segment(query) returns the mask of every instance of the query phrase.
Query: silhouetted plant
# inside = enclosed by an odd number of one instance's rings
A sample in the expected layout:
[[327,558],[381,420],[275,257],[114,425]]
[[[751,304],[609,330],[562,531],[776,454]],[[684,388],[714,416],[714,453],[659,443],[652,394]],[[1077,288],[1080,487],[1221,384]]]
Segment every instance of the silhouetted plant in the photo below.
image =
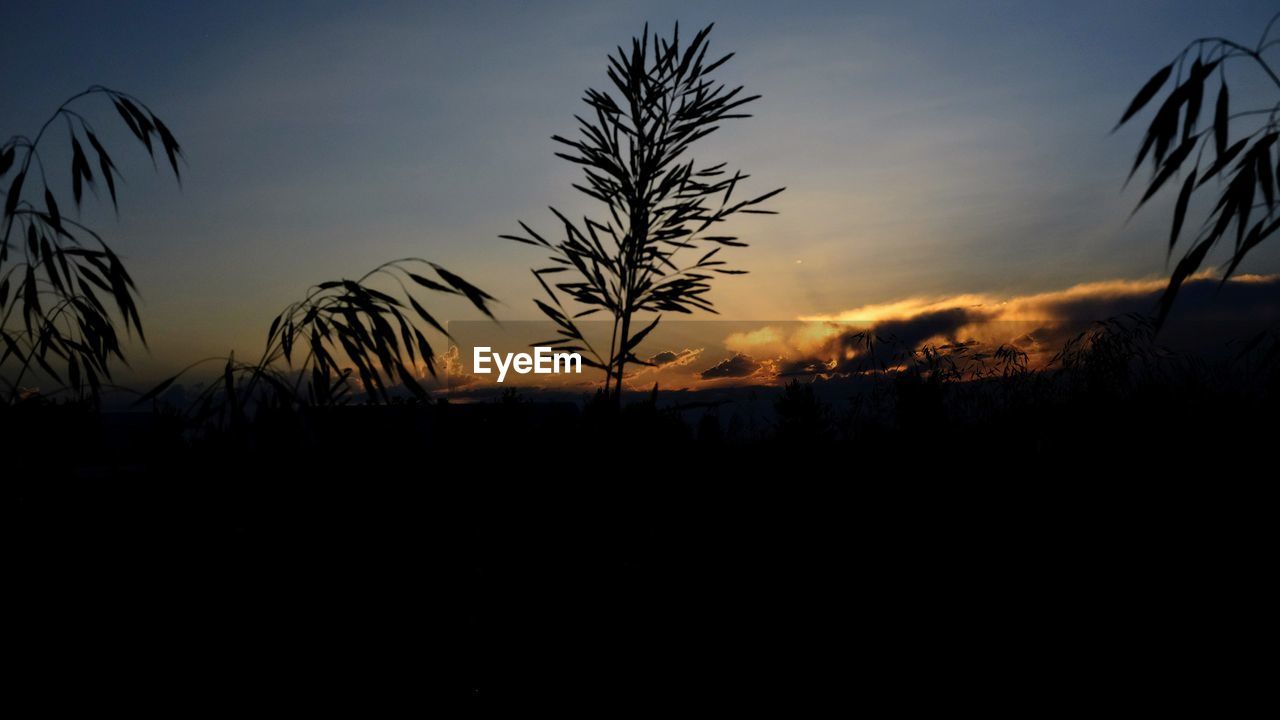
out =
[[915,344],[906,342],[892,333],[881,334],[872,329],[850,333],[843,341],[845,349],[853,352],[853,358],[835,364],[840,373],[865,374],[894,374],[909,373],[943,382],[978,379],[994,373],[1016,374],[1019,362],[1024,370],[1027,360],[1026,354],[1003,344],[993,351],[984,350],[974,341],[956,342],[941,344]]
[[777,438],[785,442],[810,443],[828,440],[831,427],[831,409],[815,395],[812,384],[792,379],[782,390],[774,405],[777,416]]
[[1070,381],[1080,380],[1088,392],[1102,394],[1125,392],[1138,383],[1165,380],[1181,358],[1157,343],[1158,327],[1153,319],[1142,315],[1130,314],[1096,322],[1089,328],[1067,341],[1063,347],[1049,362],[1049,366],[1059,368],[1065,372]]
[[1273,398],[1280,397],[1280,327],[1274,327],[1256,335],[1242,344],[1233,358],[1231,368],[1233,377],[1246,384],[1251,383],[1266,397]]
[[[8,183],[3,210],[3,237],[0,250],[0,367],[9,362],[17,366],[15,378],[8,380],[7,403],[20,400],[21,382],[33,365],[78,397],[97,398],[104,379],[109,381],[111,356],[125,362],[113,316],[103,298],[112,305],[126,332],[135,331],[145,346],[146,342],[136,304],[134,282],[117,255],[96,231],[63,214],[47,176],[39,148],[56,122],[63,120],[70,137],[72,190],[75,207],[80,208],[85,185],[93,189],[98,181],[104,182],[118,211],[115,180],[119,172],[85,114],[71,106],[92,96],[108,98],[126,126],[154,159],[156,149],[162,150],[177,178],[181,148],[167,127],[144,103],[129,95],[97,85],[66,100],[32,138],[14,136],[0,146],[0,179],[14,171]],[[86,142],[96,161],[96,175],[85,148]]]
[[[139,404],[156,398],[185,373],[201,363],[225,362],[222,382],[208,385],[191,403],[191,417],[198,425],[213,417],[234,423],[251,403],[283,407],[342,405],[353,399],[352,375],[356,377],[369,403],[390,403],[396,398],[392,391],[402,386],[420,401],[430,397],[417,379],[417,362],[421,362],[432,377],[437,376],[435,353],[422,329],[422,324],[450,337],[445,327],[414,297],[413,289],[461,296],[492,319],[488,303],[493,297],[437,264],[419,259],[403,259],[381,264],[357,280],[333,280],[315,285],[303,299],[286,307],[270,324],[265,348],[257,364],[239,363],[231,356],[200,361],[151,389],[138,400]],[[389,279],[400,287],[400,298],[370,286],[377,278]]]
[[[1170,255],[1178,241],[1194,193],[1211,179],[1218,177],[1222,191],[1188,249],[1175,268],[1157,309],[1156,328],[1163,323],[1182,283],[1200,268],[1209,252],[1236,221],[1234,251],[1223,272],[1223,282],[1232,275],[1245,255],[1280,227],[1280,218],[1276,212],[1276,179],[1280,172],[1280,164],[1273,163],[1272,152],[1280,133],[1280,80],[1273,56],[1280,47],[1280,38],[1268,39],[1280,15],[1270,21],[1253,48],[1222,37],[1198,38],[1187,45],[1172,61],[1154,74],[1134,97],[1116,127],[1126,123],[1174,79],[1173,86],[1149,124],[1129,177],[1150,157],[1154,173],[1134,213],[1185,166],[1190,164],[1176,202],[1168,247]],[[1277,90],[1277,95],[1245,110],[1232,112],[1227,75],[1228,64],[1240,58],[1261,71]],[[1211,126],[1199,129],[1206,84],[1216,76],[1219,82]],[[1261,119],[1236,132],[1240,138],[1232,142],[1232,133],[1247,119]],[[1211,146],[1214,159],[1210,164],[1206,157]]]
[[[556,155],[583,167],[586,182],[573,187],[607,207],[609,215],[605,222],[585,217],[580,226],[552,207],[564,230],[564,240],[552,243],[521,221],[526,236],[506,235],[501,237],[550,250],[552,266],[533,270],[549,301],[535,300],[541,311],[557,325],[557,338],[544,344],[584,355],[584,362],[605,371],[604,389],[616,404],[620,399],[626,364],[645,364],[633,352],[666,312],[716,311],[707,296],[714,274],[741,274],[746,271],[727,269],[717,255],[722,248],[746,246],[736,236],[701,234],[738,213],[770,213],[755,207],[783,189],[733,203],[733,193],[746,174],[725,171],[725,163],[707,166],[683,159],[692,144],[717,130],[722,121],[749,116],[736,111],[760,96],[741,97],[742,87],[729,89],[711,79],[711,73],[732,57],[732,53],[707,63],[709,25],[682,48],[677,24],[670,41],[649,35],[647,24],[641,37],[633,39],[629,53],[620,47],[609,59],[608,75],[619,95],[588,89],[584,101],[592,110],[586,118],[577,116],[581,139],[552,138],[572,150]],[[576,322],[603,310],[611,315],[613,325],[608,352],[593,347]],[[674,256],[683,249],[699,252],[697,261],[679,265]],[[638,313],[656,313],[639,331],[632,327]],[[546,276],[569,272],[572,279],[549,283]]]

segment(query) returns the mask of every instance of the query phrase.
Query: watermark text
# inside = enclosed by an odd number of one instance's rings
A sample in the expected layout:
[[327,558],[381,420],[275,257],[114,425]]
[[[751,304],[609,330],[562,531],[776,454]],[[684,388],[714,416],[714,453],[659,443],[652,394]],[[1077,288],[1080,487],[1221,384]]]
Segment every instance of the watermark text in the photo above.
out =
[[472,369],[475,374],[492,374],[496,366],[498,384],[504,382],[509,369],[519,374],[557,374],[566,373],[581,374],[582,360],[580,353],[555,352],[549,347],[535,347],[533,353],[494,353],[489,346],[474,346]]

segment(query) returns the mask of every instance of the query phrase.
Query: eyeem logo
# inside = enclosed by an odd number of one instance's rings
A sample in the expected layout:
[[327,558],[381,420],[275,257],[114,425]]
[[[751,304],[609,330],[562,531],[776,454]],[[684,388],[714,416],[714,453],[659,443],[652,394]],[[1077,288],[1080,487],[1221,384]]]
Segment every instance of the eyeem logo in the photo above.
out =
[[476,346],[474,350],[472,367],[475,374],[490,374],[494,371],[489,365],[489,361],[493,362],[497,369],[497,382],[502,383],[509,369],[523,375],[531,372],[537,374],[581,373],[582,359],[579,353],[554,353],[549,347],[535,347],[532,355],[525,353],[493,353],[489,346]]

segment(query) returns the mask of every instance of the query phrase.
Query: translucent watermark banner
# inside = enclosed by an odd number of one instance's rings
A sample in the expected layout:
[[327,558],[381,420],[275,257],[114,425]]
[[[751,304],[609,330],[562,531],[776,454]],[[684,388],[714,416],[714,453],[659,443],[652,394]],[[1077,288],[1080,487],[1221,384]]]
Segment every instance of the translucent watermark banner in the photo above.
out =
[[944,362],[956,374],[976,376],[1019,369],[1033,370],[1050,364],[1070,341],[1088,329],[1089,323],[1037,321],[968,321],[961,313],[908,320],[879,321],[675,320],[664,318],[625,356],[621,353],[619,335],[611,322],[587,321],[576,324],[581,337],[565,337],[558,325],[547,321],[488,322],[484,321],[454,321],[448,327],[452,340],[441,364],[441,383],[450,395],[481,397],[512,390],[578,394],[591,392],[603,386],[607,368],[615,383],[620,366],[624,391],[642,392],[657,386],[665,391],[697,391],[733,386],[776,386],[797,379],[824,379],[891,372],[919,362]]
[[1142,316],[1126,315],[1103,321],[1070,320],[995,320],[960,308],[909,317],[859,320],[678,320],[665,317],[626,355],[619,351],[619,334],[611,321],[577,322],[580,338],[565,337],[560,326],[548,321],[454,321],[447,326],[452,338],[440,368],[441,388],[458,397],[491,395],[511,390],[582,394],[602,388],[608,372],[615,384],[620,366],[624,391],[698,391],[729,387],[778,386],[794,379],[825,380],[883,374],[932,363],[956,379],[976,379],[1004,373],[1041,370],[1069,360],[1091,336],[1126,348],[1136,357],[1178,354],[1208,358],[1239,352],[1255,330],[1219,318],[1189,318],[1157,330]]

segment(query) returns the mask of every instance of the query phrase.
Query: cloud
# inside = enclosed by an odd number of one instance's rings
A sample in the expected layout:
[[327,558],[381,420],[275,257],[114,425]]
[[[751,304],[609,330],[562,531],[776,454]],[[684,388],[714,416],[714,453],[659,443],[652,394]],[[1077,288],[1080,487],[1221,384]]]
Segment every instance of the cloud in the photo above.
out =
[[[873,347],[891,352],[916,349],[923,346],[971,342],[992,347],[1010,343],[1029,354],[1032,365],[1043,365],[1070,339],[1097,321],[1129,314],[1151,315],[1168,281],[1163,278],[1135,280],[1113,280],[1080,284],[1061,290],[1002,298],[994,295],[966,294],[948,297],[915,297],[877,305],[866,305],[836,314],[805,317],[807,330],[784,333],[779,328],[732,335],[725,343],[739,353],[782,349],[781,374],[817,374],[852,371],[863,366]],[[1176,351],[1205,355],[1222,352],[1231,341],[1245,339],[1280,322],[1280,275],[1241,275],[1225,283],[1206,273],[1187,280],[1180,291],[1172,313],[1158,341]]]
[[945,300],[916,303],[895,303],[895,311],[914,313],[908,316],[889,319],[888,312],[876,313],[881,320],[873,323],[824,320],[801,323],[795,328],[772,326],[749,332],[733,334],[724,340],[726,347],[745,356],[772,357],[771,366],[778,375],[804,375],[851,372],[861,369],[868,356],[888,360],[890,356],[926,345],[955,344],[969,340],[968,329],[981,325],[990,316],[979,308],[947,306]]
[[699,376],[705,380],[725,378],[744,378],[752,375],[762,368],[761,364],[749,356],[739,353],[702,371]]
[[[1243,275],[1224,282],[1204,273],[1185,282],[1179,292],[1171,313],[1159,337],[1159,343],[1177,351],[1205,355],[1222,352],[1230,342],[1249,338],[1257,333],[1280,324],[1280,275]],[[1037,318],[1047,320],[1029,333],[1033,346],[1055,351],[1062,343],[1095,321],[1130,314],[1150,315],[1168,282],[1163,279],[1141,281],[1118,281],[1080,285],[1063,291],[1010,299],[996,318],[1008,322]],[[1017,338],[1024,344],[1028,338]]]
[[815,358],[802,358],[791,360],[779,360],[776,373],[781,376],[826,374],[834,372],[837,366],[836,362],[823,360]]
[[736,352],[759,352],[763,350],[767,352],[785,352],[786,348],[790,346],[789,338],[785,337],[784,330],[771,326],[767,326],[749,331],[733,333],[725,339],[724,344],[727,349]]
[[419,373],[420,379],[424,380],[428,387],[435,389],[454,389],[476,384],[480,382],[480,378],[466,371],[459,347],[455,345],[451,345],[445,352],[437,356],[437,377],[430,378],[424,366]]
[[932,309],[909,318],[883,321],[874,325],[875,332],[881,336],[891,338],[896,342],[908,347],[917,347],[931,340],[940,339],[950,342],[958,342],[958,332],[973,323],[987,321],[991,316],[977,308],[969,307],[953,307],[942,309]]
[[[1167,278],[1161,277],[1135,280],[1118,279],[1077,284],[1065,289],[1020,296],[1002,297],[991,294],[965,294],[953,296],[918,297],[879,304],[867,305],[833,314],[801,317],[806,321],[825,321],[876,324],[913,318],[946,310],[961,309],[992,320],[1033,322],[1069,320],[1091,321],[1129,312],[1150,313],[1167,284]],[[1205,292],[1211,289],[1216,296],[1221,281],[1207,272],[1189,278],[1180,292],[1174,315],[1214,311]],[[1280,288],[1280,275],[1238,275],[1222,285],[1222,295],[1241,294],[1256,300],[1272,295]]]
[[686,348],[679,351],[663,351],[654,355],[647,360],[651,365],[658,368],[669,367],[678,367],[687,365],[693,362],[702,352],[703,348],[694,349]]

